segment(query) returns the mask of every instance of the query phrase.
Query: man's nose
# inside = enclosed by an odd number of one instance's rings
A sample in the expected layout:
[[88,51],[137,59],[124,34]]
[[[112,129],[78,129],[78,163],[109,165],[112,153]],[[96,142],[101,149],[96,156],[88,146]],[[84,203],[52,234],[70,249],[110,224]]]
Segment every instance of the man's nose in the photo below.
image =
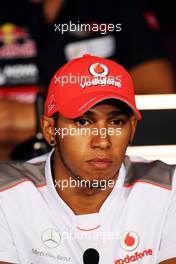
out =
[[[104,127],[96,127],[96,129],[93,134],[92,132],[91,139],[91,146],[92,148],[107,149],[111,147],[111,143],[110,136],[108,134],[108,129]],[[96,134],[95,132],[96,130]]]

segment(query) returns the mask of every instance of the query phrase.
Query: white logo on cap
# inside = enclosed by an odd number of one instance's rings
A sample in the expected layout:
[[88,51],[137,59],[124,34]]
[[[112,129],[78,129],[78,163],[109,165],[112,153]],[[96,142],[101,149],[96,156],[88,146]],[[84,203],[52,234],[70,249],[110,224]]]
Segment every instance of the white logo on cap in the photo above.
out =
[[55,108],[56,104],[55,97],[53,93],[50,97],[48,105],[47,109],[48,107],[48,113],[49,113]]
[[90,73],[94,76],[97,77],[102,77],[107,75],[109,71],[107,66],[103,64],[99,63],[96,63],[92,64],[89,68]]

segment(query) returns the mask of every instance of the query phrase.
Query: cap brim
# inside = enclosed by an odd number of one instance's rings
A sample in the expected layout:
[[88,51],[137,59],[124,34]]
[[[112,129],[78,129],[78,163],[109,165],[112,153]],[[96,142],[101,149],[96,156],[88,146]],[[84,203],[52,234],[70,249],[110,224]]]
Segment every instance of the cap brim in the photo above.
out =
[[59,112],[64,116],[68,118],[76,118],[82,115],[96,104],[106,99],[116,99],[121,101],[127,104],[131,109],[137,118],[138,119],[140,120],[142,118],[141,114],[137,108],[135,106],[128,102],[128,100],[124,97],[121,96],[114,93],[110,93],[106,91],[106,92],[95,93],[95,94],[91,92],[90,94],[88,93],[85,95],[84,96],[75,98],[72,102],[69,102],[65,103],[61,109],[59,109]]

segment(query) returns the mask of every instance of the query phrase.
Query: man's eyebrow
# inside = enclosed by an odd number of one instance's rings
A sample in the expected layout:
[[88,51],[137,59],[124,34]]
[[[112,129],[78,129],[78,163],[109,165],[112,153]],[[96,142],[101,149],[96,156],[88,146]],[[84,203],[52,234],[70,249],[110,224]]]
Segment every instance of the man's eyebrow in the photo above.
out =
[[[123,115],[121,114],[126,114],[125,111],[121,110],[112,110],[114,111],[110,111],[108,114],[108,116],[112,117],[114,116]],[[93,110],[89,110],[82,115],[83,116],[93,117],[96,116],[96,112],[93,111]]]
[[82,115],[83,116],[87,116],[92,117],[96,115],[96,114],[93,110],[89,110]]
[[113,117],[114,116],[122,115],[126,115],[126,112],[122,110],[115,110],[110,112],[109,111],[108,115]]

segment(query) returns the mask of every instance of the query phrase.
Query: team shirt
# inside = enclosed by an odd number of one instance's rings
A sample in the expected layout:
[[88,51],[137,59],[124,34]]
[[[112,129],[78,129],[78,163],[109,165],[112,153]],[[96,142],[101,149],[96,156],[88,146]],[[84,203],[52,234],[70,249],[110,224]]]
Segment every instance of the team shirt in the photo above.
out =
[[91,258],[91,263],[107,264],[141,263],[146,264],[159,263],[166,259],[176,257],[176,196],[175,192],[176,186],[176,179],[175,166],[166,164],[159,161],[150,162],[145,160],[136,160],[126,157],[120,169],[118,179],[112,191],[103,204],[98,213],[83,215],[75,215],[68,205],[61,199],[56,190],[51,173],[50,162],[52,152],[44,156],[39,157],[29,162],[23,163],[19,163],[9,162],[5,164],[1,164],[0,175],[0,261],[27,264],[47,264],[66,263],[70,264],[89,263],[88,261],[83,262],[83,255],[86,250],[92,248],[99,254],[99,262],[93,262]]

